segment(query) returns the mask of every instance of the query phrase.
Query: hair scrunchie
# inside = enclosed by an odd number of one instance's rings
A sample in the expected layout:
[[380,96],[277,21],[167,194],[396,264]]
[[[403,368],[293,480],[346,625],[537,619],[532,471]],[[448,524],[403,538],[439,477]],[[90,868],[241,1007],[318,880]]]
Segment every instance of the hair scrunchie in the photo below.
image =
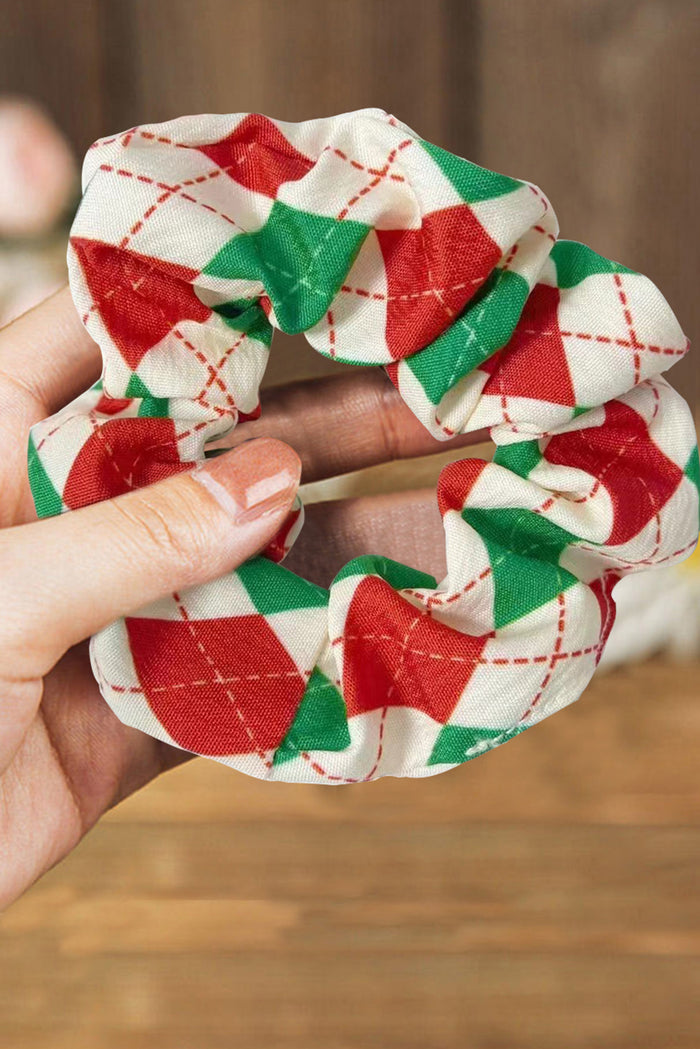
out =
[[344,362],[382,366],[416,416],[438,439],[488,426],[497,450],[493,463],[468,458],[444,468],[436,491],[445,531],[448,574],[441,583],[419,570],[368,555],[347,564],[326,592],[277,564],[302,523],[297,511],[271,549],[222,579],[160,602],[110,626],[92,639],[93,667],[103,695],[121,720],[170,743],[264,778],[338,784],[390,775],[426,777],[489,750],[579,697],[595,669],[614,618],[613,586],[625,573],[681,559],[695,544],[698,528],[698,457],[690,410],[660,375],[686,352],[687,342],[668,304],[649,280],[577,243],[557,240],[557,220],[543,193],[530,184],[489,172],[432,145],[379,109],[291,124],[256,115],[201,116],[141,127],[96,143],[85,159],[83,199],[69,239],[70,281],[76,307],[105,356],[102,384],[32,431],[29,454],[30,479],[39,515],[50,515],[103,499],[193,466],[204,457],[204,446],[256,411],[273,328],[304,333],[317,352]]

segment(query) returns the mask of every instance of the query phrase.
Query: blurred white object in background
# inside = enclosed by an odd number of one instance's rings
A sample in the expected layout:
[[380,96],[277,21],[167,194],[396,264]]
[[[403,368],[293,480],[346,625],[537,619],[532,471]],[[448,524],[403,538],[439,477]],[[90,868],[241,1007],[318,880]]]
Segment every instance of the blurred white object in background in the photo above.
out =
[[33,102],[7,98],[0,100],[0,208],[0,235],[7,237],[39,236],[50,231],[63,215],[76,191],[77,172],[75,160],[66,139],[47,115]]
[[671,568],[630,575],[620,581],[613,593],[617,608],[616,620],[599,666],[605,670],[629,663],[637,663],[653,655],[661,653],[676,661],[692,661],[700,656],[700,548],[688,560]]
[[47,296],[66,281],[65,256],[70,208],[78,193],[78,175],[76,162],[67,141],[46,113],[33,102],[11,98],[0,98],[0,281],[0,325],[5,324]]

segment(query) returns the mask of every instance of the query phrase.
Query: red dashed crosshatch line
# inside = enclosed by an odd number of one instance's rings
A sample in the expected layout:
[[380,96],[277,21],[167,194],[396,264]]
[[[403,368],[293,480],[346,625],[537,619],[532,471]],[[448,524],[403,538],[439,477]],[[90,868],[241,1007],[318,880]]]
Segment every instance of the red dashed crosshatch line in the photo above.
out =
[[43,449],[44,445],[61,430],[79,416],[74,414],[70,414],[58,419],[56,425],[46,432],[36,444],[36,449],[37,453]]
[[[336,147],[329,145],[325,145],[321,151],[321,154],[325,152],[331,152],[336,156],[349,164],[357,170],[363,171],[373,176],[379,176],[383,177],[387,174],[385,169],[371,168],[364,165],[358,161],[349,157],[345,152]],[[405,176],[390,172],[389,177],[392,181],[401,182],[406,182]]]
[[442,422],[435,413],[435,420],[436,424],[442,431],[447,437],[452,437],[456,435],[456,431],[448,426]]
[[[352,208],[365,196],[385,180],[400,150],[412,145],[412,140],[406,139],[389,153],[383,169],[377,169],[372,180],[364,187],[347,200],[336,217],[338,221],[344,220]],[[333,312],[330,308],[325,315],[329,330],[329,356],[335,357],[337,339]],[[359,165],[352,165],[357,166],[369,173],[371,169],[367,169]]]
[[157,135],[153,133],[145,131],[137,126],[122,135],[113,136],[109,138],[98,140],[90,146],[90,150],[110,145],[122,139],[122,145],[128,147],[133,138],[137,136],[150,141],[156,141],[162,144],[166,144],[176,148],[189,150],[199,148],[188,144],[177,142],[170,137]]
[[640,381],[641,367],[641,361],[639,351],[644,348],[644,344],[640,343],[637,337],[633,320],[627,297],[623,287],[622,280],[619,273],[615,272],[613,276],[614,281],[623,310],[624,318],[628,327],[632,347],[634,351],[634,383],[635,387]]
[[402,142],[390,152],[383,168],[376,173],[372,180],[349,199],[336,217],[340,222],[346,217],[349,212],[358,202],[386,179],[400,151],[412,145],[412,139],[407,139]]
[[558,656],[561,650],[566,624],[566,606],[564,593],[560,592],[557,598],[559,606],[559,614],[557,624],[557,635],[551,655],[547,672],[541,683],[538,691],[517,724],[521,724],[528,719],[539,703],[543,695],[553,678]]
[[327,312],[326,318],[329,329],[329,353],[331,357],[335,357],[336,351],[336,336],[335,323],[333,311],[330,308]]
[[[190,681],[178,682],[164,686],[149,686],[148,693],[156,695],[175,690],[181,690],[193,688],[207,688],[215,686],[234,684],[245,682],[294,679],[300,676],[310,676],[308,671],[295,670],[282,672],[272,671],[264,671],[256,673],[223,676],[210,679],[195,679]],[[111,682],[107,682],[111,690],[118,694],[144,695],[144,688],[140,686],[124,686]]]
[[217,408],[206,400],[206,393],[214,384],[218,384],[222,391],[226,393],[229,406],[235,408],[236,406],[233,399],[230,395],[228,388],[220,377],[220,373],[229,359],[243,343],[247,339],[247,334],[243,333],[225,352],[218,363],[209,367],[210,374],[205,385],[200,392],[194,399],[206,408]]
[[427,596],[423,593],[410,588],[404,588],[402,592],[419,600],[424,601],[431,607],[433,606],[440,607],[444,605],[448,605],[460,599],[472,590],[480,583],[489,577],[493,572],[493,566],[491,564],[457,591],[446,595],[441,594],[438,592]]
[[[422,649],[408,648],[404,649],[408,654],[427,659],[480,666],[504,667],[537,665],[547,663],[553,659],[557,662],[580,658],[595,653],[600,648],[600,644],[596,644],[565,652],[553,652],[524,657],[467,657],[434,652]],[[348,641],[394,641],[394,635],[378,633],[356,634],[339,635],[330,642],[333,647]]]
[[508,271],[519,249],[520,244],[516,242],[512,247],[503,264],[501,268],[502,272]]
[[[613,554],[600,547],[593,547],[584,543],[578,543],[576,548],[616,562],[616,569],[622,573],[628,569],[632,570],[644,566],[655,567],[680,558],[694,550],[697,544],[697,538],[683,547],[670,554],[660,558],[648,558],[632,561],[623,558],[618,554]],[[659,536],[656,540],[658,551]]]
[[539,199],[543,206],[544,210],[543,214],[546,214],[550,209],[550,204],[548,200],[541,190],[538,187],[531,183],[525,183],[531,192]]
[[[204,389],[201,396],[211,385],[216,384],[224,395],[229,408],[235,409],[236,405],[228,389],[223,381],[218,374],[217,370],[200,350],[190,341],[184,336],[180,329],[175,327],[171,330],[174,335],[206,370],[209,374],[209,383]],[[202,401],[203,405],[217,411],[217,407],[208,402]]]
[[[197,635],[193,622],[190,618],[179,594],[175,591],[172,595],[182,619],[188,625],[192,638],[200,653],[212,670],[216,679],[220,681],[223,676],[201,640]],[[272,768],[272,762],[268,757],[266,752],[259,747],[252,731],[245,719],[230,689],[225,689],[226,694],[243,729],[257,755],[268,770]]]
[[626,339],[600,334],[568,330],[555,331],[551,330],[523,329],[523,334],[544,337],[559,335],[564,338],[570,337],[610,345],[614,345],[639,351],[643,351],[664,356],[671,356],[682,357],[686,355],[690,345],[688,339],[684,348],[670,347],[664,347],[659,345],[636,343]]
[[483,279],[479,277],[442,288],[427,287],[418,291],[391,295],[345,284],[340,287],[340,292],[383,302],[400,301],[408,301],[437,294],[446,294],[483,284]]
[[368,782],[375,776],[380,764],[384,749],[385,726],[389,708],[385,706],[381,712],[378,734],[378,745],[373,765],[367,774],[362,778],[346,777],[329,773],[318,761],[313,761],[307,751],[300,752],[300,756],[309,763],[310,767],[320,776],[330,781],[348,784]]
[[119,169],[107,164],[102,164],[99,169],[106,173],[113,173],[120,177],[132,179],[139,182],[150,185],[163,191],[153,204],[148,207],[139,220],[134,223],[127,234],[123,237],[119,244],[120,249],[124,249],[135,235],[142,230],[143,226],[153,215],[159,207],[173,197],[177,196],[186,201],[194,204],[218,216],[241,232],[245,232],[235,219],[185,191],[184,187],[193,186],[218,177],[223,173],[222,169],[216,169],[202,176],[193,178],[171,186],[165,183],[159,182],[147,176],[123,169]]
[[538,224],[533,226],[533,230],[545,236],[554,244],[557,242],[556,236],[542,226]]

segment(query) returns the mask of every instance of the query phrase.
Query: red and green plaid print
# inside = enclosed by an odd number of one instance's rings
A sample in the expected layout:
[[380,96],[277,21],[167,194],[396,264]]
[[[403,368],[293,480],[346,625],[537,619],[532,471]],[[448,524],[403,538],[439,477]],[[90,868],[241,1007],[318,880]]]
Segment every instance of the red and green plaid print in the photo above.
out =
[[352,364],[382,366],[416,416],[439,439],[487,427],[497,448],[493,463],[467,458],[444,469],[436,491],[446,539],[447,576],[439,582],[419,570],[370,555],[350,562],[324,591],[280,564],[303,524],[299,505],[263,555],[215,582],[171,597],[111,625],[92,640],[93,668],[106,700],[124,722],[175,745],[264,778],[334,784],[359,782],[384,775],[429,776],[490,750],[578,698],[595,669],[614,619],[613,588],[623,574],[680,560],[692,550],[698,533],[698,459],[691,413],[661,374],[687,351],[687,341],[665,299],[649,280],[575,242],[560,241],[553,208],[536,186],[487,171],[424,141],[405,125],[378,109],[295,124],[250,114],[193,117],[137,128],[95,144],[85,159],[83,200],[72,230],[69,253],[71,287],[78,312],[104,354],[104,374],[98,386],[31,432],[28,470],[38,512],[44,516],[75,509],[190,468],[204,457],[206,445],[259,411],[259,392],[274,329],[304,333],[318,353]]

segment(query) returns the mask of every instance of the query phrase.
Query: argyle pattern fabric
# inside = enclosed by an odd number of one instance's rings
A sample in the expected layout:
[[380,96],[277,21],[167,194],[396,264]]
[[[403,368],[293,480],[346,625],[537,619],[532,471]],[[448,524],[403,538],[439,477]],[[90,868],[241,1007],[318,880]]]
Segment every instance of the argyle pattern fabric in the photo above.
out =
[[210,757],[261,778],[331,784],[438,773],[490,750],[578,698],[595,670],[614,619],[613,588],[623,574],[683,559],[697,542],[699,468],[694,428],[688,408],[661,375],[687,351],[687,341],[663,296],[649,280],[577,243],[560,240],[554,210],[536,186],[485,170],[432,145],[380,109],[294,124],[250,114],[190,117],[137,128],[94,144],[84,162],[82,202],[69,239],[70,282],[77,310],[104,354],[104,373],[99,386],[32,430],[28,472],[39,516],[62,513],[194,467],[211,441],[260,411],[258,393],[274,331],[303,332],[318,353],[351,364],[382,366],[416,416],[437,439],[487,427],[497,448],[493,463],[466,458],[443,469],[436,492],[445,532],[448,573],[440,583],[420,570],[370,555],[351,561],[325,590],[291,573],[280,563],[303,523],[298,505],[268,551],[218,581],[163,600],[109,626],[92,640],[92,664],[103,695],[121,720],[175,746]]

